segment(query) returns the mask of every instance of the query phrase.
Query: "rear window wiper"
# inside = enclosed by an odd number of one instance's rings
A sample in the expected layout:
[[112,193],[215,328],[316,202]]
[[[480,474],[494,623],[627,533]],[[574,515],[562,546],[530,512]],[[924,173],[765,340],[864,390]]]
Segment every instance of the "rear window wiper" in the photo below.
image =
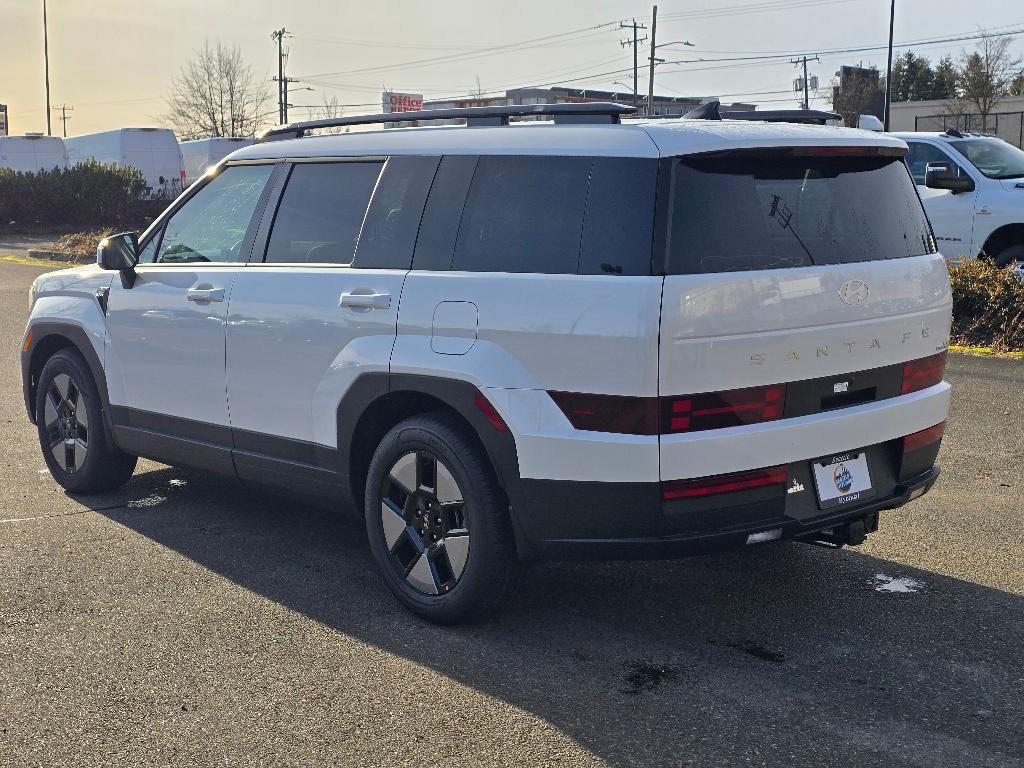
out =
[[777,195],[772,195],[771,205],[769,213],[769,218],[773,218],[777,220],[782,228],[790,231],[806,254],[811,264],[815,263],[813,256],[791,224],[793,213],[781,198]]

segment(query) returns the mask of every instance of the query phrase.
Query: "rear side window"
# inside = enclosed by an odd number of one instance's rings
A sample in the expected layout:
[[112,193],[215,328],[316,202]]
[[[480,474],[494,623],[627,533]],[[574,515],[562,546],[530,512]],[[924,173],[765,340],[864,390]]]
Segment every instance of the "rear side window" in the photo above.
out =
[[439,161],[438,157],[410,157],[390,157],[377,184],[361,230],[353,266],[365,268],[409,269],[426,198]]
[[452,269],[470,271],[516,272],[573,274],[577,272],[582,227],[592,160],[586,157],[504,156],[480,157],[461,220]]
[[798,154],[792,151],[773,152],[734,151],[672,160],[670,228],[666,271],[670,274],[694,274],[860,262],[898,258],[935,252],[932,235],[906,166],[898,155]]
[[652,240],[657,182],[657,160],[636,158],[600,158],[594,158],[589,188],[580,256],[579,274],[604,274],[651,275]]
[[318,263],[347,264],[352,262],[361,226],[383,164],[380,160],[324,163],[298,163],[292,170],[278,207],[264,260],[268,263]]

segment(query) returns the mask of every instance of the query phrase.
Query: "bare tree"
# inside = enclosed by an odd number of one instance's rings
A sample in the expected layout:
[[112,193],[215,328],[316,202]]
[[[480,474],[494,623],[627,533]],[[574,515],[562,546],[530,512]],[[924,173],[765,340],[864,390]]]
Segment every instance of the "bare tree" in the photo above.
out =
[[833,110],[841,115],[846,126],[857,127],[860,114],[876,114],[879,106],[884,97],[884,82],[875,68],[864,69],[851,67],[844,77],[831,81]]
[[180,140],[201,138],[232,136],[253,136],[267,121],[266,108],[269,98],[267,85],[254,78],[250,66],[244,62],[240,48],[236,46],[228,47],[217,41],[212,47],[207,40],[174,78],[167,99],[168,110],[164,118],[174,129]]
[[987,34],[982,30],[982,36],[974,52],[962,54],[958,82],[960,94],[959,103],[951,106],[951,111],[961,112],[974,111],[982,116],[982,130],[987,130],[988,117],[1003,98],[1009,95],[1012,82],[1021,69],[1021,59],[1013,57],[1009,49],[1014,38],[1008,36]]
[[326,119],[340,117],[344,114],[344,110],[339,104],[337,96],[331,96],[329,99],[325,94],[321,94],[321,104],[309,107],[309,119]]

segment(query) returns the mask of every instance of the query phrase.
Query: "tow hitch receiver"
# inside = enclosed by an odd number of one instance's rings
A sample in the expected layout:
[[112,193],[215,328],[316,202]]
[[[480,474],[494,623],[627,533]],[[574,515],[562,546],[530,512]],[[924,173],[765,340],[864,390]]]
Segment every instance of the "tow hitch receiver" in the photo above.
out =
[[876,512],[835,527],[818,531],[798,537],[799,541],[838,548],[845,545],[852,546],[858,546],[864,542],[868,534],[876,531],[878,526],[878,513]]

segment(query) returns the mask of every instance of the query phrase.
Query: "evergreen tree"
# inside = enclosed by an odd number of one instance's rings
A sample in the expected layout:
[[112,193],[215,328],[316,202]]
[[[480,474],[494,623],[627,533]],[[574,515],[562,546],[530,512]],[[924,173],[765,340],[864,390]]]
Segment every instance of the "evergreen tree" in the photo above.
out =
[[928,98],[936,100],[949,100],[957,98],[958,94],[957,85],[959,74],[958,70],[951,56],[947,55],[938,62],[934,70],[931,92]]

